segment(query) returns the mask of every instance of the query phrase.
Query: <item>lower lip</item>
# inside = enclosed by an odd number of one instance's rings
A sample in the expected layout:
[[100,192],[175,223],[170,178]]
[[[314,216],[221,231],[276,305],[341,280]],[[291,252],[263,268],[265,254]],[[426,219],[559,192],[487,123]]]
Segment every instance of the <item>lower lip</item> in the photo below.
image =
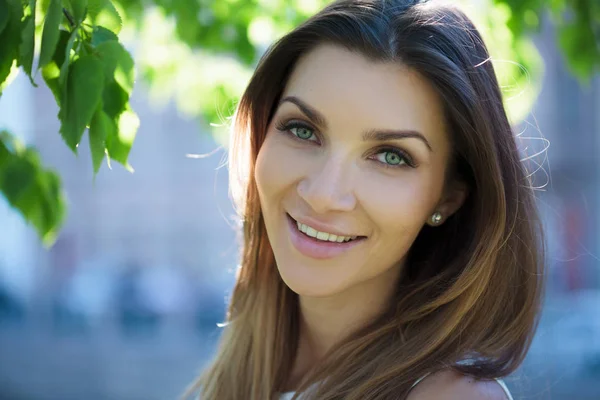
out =
[[308,236],[297,229],[297,222],[288,215],[286,217],[290,231],[291,241],[295,248],[301,253],[306,256],[317,259],[326,259],[338,256],[361,244],[366,238],[361,238],[346,242],[339,243],[322,241]]

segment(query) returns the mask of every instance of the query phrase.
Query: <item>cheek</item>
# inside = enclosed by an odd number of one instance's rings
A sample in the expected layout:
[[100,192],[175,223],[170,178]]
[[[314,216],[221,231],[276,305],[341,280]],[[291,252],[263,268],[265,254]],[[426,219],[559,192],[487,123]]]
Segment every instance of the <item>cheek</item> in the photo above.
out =
[[300,174],[299,169],[303,164],[296,153],[280,143],[280,139],[271,134],[268,135],[259,152],[256,163],[255,172],[255,178],[257,186],[263,202],[269,201],[269,197],[278,194],[291,186],[298,178]]
[[441,191],[436,182],[425,174],[420,174],[415,171],[407,171],[394,176],[371,176],[361,182],[360,201],[366,211],[382,233],[404,231],[419,230],[437,203]]

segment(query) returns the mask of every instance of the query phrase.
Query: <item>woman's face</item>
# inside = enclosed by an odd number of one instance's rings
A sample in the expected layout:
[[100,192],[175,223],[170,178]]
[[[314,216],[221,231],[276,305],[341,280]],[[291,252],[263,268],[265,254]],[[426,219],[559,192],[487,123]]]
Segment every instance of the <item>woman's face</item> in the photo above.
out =
[[363,285],[380,290],[393,287],[401,271],[405,257],[420,230],[436,210],[446,218],[459,207],[464,197],[461,190],[445,189],[445,175],[450,153],[450,145],[440,101],[431,87],[416,73],[398,64],[372,62],[360,55],[332,45],[323,45],[310,52],[297,63],[279,103],[258,156],[255,175],[266,228],[280,274],[287,285],[299,295],[326,297]]

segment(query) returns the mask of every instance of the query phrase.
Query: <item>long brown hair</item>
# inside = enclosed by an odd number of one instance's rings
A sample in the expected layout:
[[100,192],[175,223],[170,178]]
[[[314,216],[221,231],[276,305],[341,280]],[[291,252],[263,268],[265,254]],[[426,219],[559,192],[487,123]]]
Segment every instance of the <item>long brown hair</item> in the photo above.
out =
[[443,103],[453,147],[452,175],[468,184],[469,195],[464,205],[439,228],[425,225],[411,248],[393,304],[380,318],[340,342],[304,380],[298,392],[311,388],[310,398],[366,400],[405,398],[415,380],[426,373],[448,367],[479,378],[505,377],[519,366],[527,351],[536,326],[542,294],[543,258],[541,234],[533,193],[503,106],[501,91],[484,42],[470,19],[455,7],[419,1],[399,0],[346,0],[333,3],[274,44],[262,58],[238,106],[233,123],[230,168],[232,193],[243,222],[243,244],[241,263],[216,357],[197,382],[203,400],[273,400],[284,388],[294,362],[298,338],[298,297],[281,281],[266,233],[254,178],[254,165],[278,101],[298,58],[323,43],[338,45],[378,62],[398,62],[418,72],[434,87]]

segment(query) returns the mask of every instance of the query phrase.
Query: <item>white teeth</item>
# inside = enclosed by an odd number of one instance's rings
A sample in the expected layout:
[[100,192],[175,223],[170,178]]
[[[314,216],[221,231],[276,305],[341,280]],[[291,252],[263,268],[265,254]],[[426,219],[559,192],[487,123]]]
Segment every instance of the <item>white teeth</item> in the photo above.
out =
[[328,241],[329,237],[329,234],[324,232],[317,232],[317,239],[325,241]]
[[299,230],[309,236],[323,241],[335,242],[339,243],[346,242],[353,240],[357,238],[357,236],[339,236],[325,232],[321,232],[311,227],[296,221],[298,229]]

